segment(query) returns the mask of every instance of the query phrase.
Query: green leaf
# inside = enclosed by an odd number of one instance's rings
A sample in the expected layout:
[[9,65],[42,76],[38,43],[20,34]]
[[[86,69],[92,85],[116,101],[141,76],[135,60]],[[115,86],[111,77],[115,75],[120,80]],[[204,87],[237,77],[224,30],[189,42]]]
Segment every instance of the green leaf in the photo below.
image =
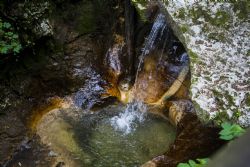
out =
[[8,50],[8,48],[6,47],[2,47],[0,50],[1,53],[3,54],[7,54]]
[[9,36],[13,36],[14,33],[12,32],[7,32],[6,34]]
[[188,163],[180,163],[176,166],[179,167],[204,167],[207,163],[209,159],[208,158],[204,158],[202,159],[197,159],[195,160],[199,163],[197,163],[193,160],[189,160]]
[[218,138],[225,140],[231,140],[235,137],[232,135],[223,135],[225,136],[221,136]]
[[227,122],[225,122],[221,124],[222,128],[227,129],[231,127],[231,124]]
[[195,161],[191,160],[188,161],[190,166],[192,167],[196,167],[196,165],[197,165]]
[[21,49],[22,48],[20,44],[16,46],[13,51],[16,53],[19,53]]
[[4,22],[3,25],[3,27],[8,29],[9,28],[11,27],[11,24],[7,22]]
[[235,138],[235,137],[239,137],[241,135],[246,131],[238,125],[236,124],[234,124],[232,125],[226,122],[226,123],[221,124],[221,125],[223,129],[219,132],[220,136],[220,139],[227,140],[231,140]]
[[14,39],[18,39],[18,35],[16,34],[14,34],[13,37]]
[[201,159],[197,159],[198,162],[203,165],[208,164],[206,163],[210,160],[208,158],[205,158]]
[[186,163],[180,163],[176,166],[179,167],[190,167],[190,165]]
[[13,54],[19,53],[22,48],[19,38],[18,33],[14,31],[14,29],[10,23],[6,22],[3,22],[0,18],[0,53],[2,54],[15,53]]
[[230,129],[226,129],[222,130],[218,133],[221,135],[227,135],[231,134],[231,133]]

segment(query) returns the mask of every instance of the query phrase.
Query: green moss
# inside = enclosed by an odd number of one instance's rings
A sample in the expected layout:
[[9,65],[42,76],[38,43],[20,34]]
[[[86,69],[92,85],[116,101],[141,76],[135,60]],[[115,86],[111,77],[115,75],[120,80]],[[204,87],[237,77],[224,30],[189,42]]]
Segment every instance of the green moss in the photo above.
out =
[[183,19],[185,19],[186,15],[185,10],[184,8],[180,8],[178,12],[178,13],[177,17]]
[[186,25],[182,25],[181,27],[181,31],[184,33],[186,33],[189,29],[190,28]]
[[244,0],[235,2],[232,3],[234,12],[237,14],[238,18],[242,20],[246,20],[249,19],[250,3],[250,1],[246,0]]
[[209,9],[205,10],[203,10],[201,6],[194,6],[196,7],[192,7],[189,11],[188,16],[192,18],[192,22],[199,24],[199,23],[198,19],[200,18],[204,18],[206,22],[210,17],[209,13],[210,13]]
[[203,16],[203,11],[201,7],[195,8],[197,7],[195,7],[191,8],[191,10],[189,12],[189,16],[190,14],[192,19],[194,23],[195,22],[196,22],[198,18],[201,18],[199,17]]
[[197,113],[199,119],[204,123],[206,123],[210,121],[209,116],[209,114],[201,108],[199,104],[194,101],[193,102],[194,106]]
[[219,33],[215,32],[216,33],[210,33],[208,34],[208,38],[211,39],[218,41],[225,42],[226,40],[226,38],[223,33]]
[[227,92],[226,90],[224,95],[228,102],[228,105],[229,107],[235,105],[234,100],[234,98],[230,95],[228,91]]
[[140,17],[142,21],[146,21],[145,14],[146,4],[147,6],[148,0],[132,0],[132,2],[134,5],[136,9],[139,14]]
[[[222,103],[221,98],[222,100],[223,95],[218,91],[214,89],[212,89],[212,91],[214,95],[217,99],[218,104],[219,103]],[[222,107],[222,104],[221,105]]]
[[196,64],[201,64],[202,63],[199,59],[198,55],[191,50],[189,48],[188,53],[189,57],[191,61],[190,62],[191,69],[195,67],[193,66]]
[[238,118],[242,115],[240,110],[238,110],[234,112],[232,117],[234,120],[238,120]]
[[224,122],[231,122],[231,120],[228,115],[226,111],[220,111],[222,112],[217,112],[215,118],[212,120],[218,125],[219,125]]
[[245,99],[245,101],[247,106],[250,107],[250,93],[247,93],[245,96],[246,101]]
[[218,10],[216,13],[214,18],[210,16],[211,17],[206,17],[210,19],[208,21],[213,25],[218,27],[229,28],[230,16],[227,12],[222,10]]
[[203,17],[205,20],[205,21],[210,23],[211,25],[219,27],[228,28],[229,28],[230,14],[223,10],[218,10],[214,16],[211,15],[211,11],[208,10],[210,9],[204,10],[203,10],[201,6],[195,6],[189,10],[189,17],[191,17],[193,22],[196,23],[197,23],[199,18]]
[[197,83],[198,79],[196,76],[196,78],[192,77],[191,82],[192,84]]
[[200,61],[198,55],[191,50],[189,48],[188,53],[192,63],[199,63]]

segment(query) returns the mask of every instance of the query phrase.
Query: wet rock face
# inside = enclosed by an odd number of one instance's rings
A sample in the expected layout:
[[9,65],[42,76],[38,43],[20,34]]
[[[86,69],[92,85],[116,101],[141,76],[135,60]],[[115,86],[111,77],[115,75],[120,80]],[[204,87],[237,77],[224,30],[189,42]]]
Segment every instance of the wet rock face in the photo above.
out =
[[176,73],[169,74],[169,70],[166,64],[165,66],[162,64],[158,64],[158,60],[157,57],[160,56],[159,53],[158,54],[149,56],[145,58],[144,63],[143,70],[139,73],[137,81],[135,84],[135,98],[145,102],[148,103],[152,103],[157,101],[171,85],[174,81],[178,74]]
[[196,104],[197,110],[202,119],[209,117],[210,119],[217,118],[221,119],[221,115],[225,115],[229,119],[246,126],[250,125],[249,104],[249,95],[250,91],[249,86],[249,50],[250,46],[249,42],[249,16],[246,12],[250,2],[234,2],[230,3],[208,2],[210,3],[192,1],[188,2],[182,1],[170,1],[164,4],[162,9],[165,13],[171,26],[177,36],[185,46],[189,53],[191,60],[191,65],[192,83],[191,88],[192,98]]
[[[100,9],[104,8],[108,11],[103,16],[97,17],[90,17],[89,19],[96,24],[105,17],[110,19],[105,20],[105,26],[100,25],[101,31],[94,28],[90,31],[86,31],[86,25],[77,26],[87,18],[75,18],[71,16],[96,15],[96,13],[86,12],[89,6],[93,12],[93,5],[86,6],[84,3],[76,1],[72,2],[68,0],[62,10],[58,5],[54,9],[51,15],[51,4],[46,1],[20,1],[16,2],[8,1],[12,3],[8,11],[11,17],[18,20],[17,24],[24,25],[20,31],[31,35],[27,37],[34,37],[34,39],[27,39],[35,43],[31,49],[26,49],[20,56],[19,62],[9,62],[1,66],[0,83],[0,91],[2,92],[0,96],[0,123],[1,127],[6,127],[1,129],[0,138],[1,140],[0,145],[2,149],[0,151],[0,166],[9,159],[27,134],[26,122],[29,118],[32,111],[36,106],[46,102],[48,98],[55,96],[64,96],[70,93],[75,92],[81,88],[89,77],[92,71],[101,71],[103,56],[106,50],[106,46],[104,41],[109,41],[109,23],[113,23],[112,17],[108,17],[114,6],[99,5]],[[84,11],[80,10],[84,5]],[[50,36],[50,38],[42,38],[46,36]],[[48,29],[47,23],[51,24]],[[49,23],[47,20],[50,15]],[[108,0],[104,2],[109,4]],[[61,13],[67,13],[65,16]],[[109,3],[114,4],[114,2]]]
[[[134,93],[135,99],[143,101],[147,103],[153,103],[157,101],[163,96],[165,92],[167,92],[177,79],[184,66],[183,65],[181,61],[172,60],[172,56],[164,54],[159,51],[156,51],[151,54],[147,55],[144,61],[143,68],[140,72],[139,71],[138,77],[134,86]],[[176,96],[173,97],[186,98],[188,98],[188,86],[184,84],[183,85],[179,92],[177,88],[176,93],[173,93],[172,96],[175,94]],[[185,74],[185,76],[182,76],[184,81],[186,79],[188,83],[188,78]],[[177,57],[173,58],[177,60]]]
[[106,66],[108,74],[111,78],[112,81],[113,79],[114,84],[117,84],[118,81],[120,76],[124,74],[125,70],[125,65],[124,58],[126,54],[126,50],[124,38],[122,36],[116,35],[116,37],[114,45],[110,47],[105,56],[105,58],[104,65]]

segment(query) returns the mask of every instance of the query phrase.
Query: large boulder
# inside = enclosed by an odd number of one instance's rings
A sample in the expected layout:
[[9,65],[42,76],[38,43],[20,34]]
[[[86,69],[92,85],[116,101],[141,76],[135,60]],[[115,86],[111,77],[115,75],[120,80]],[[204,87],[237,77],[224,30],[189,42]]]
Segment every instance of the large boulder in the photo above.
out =
[[132,0],[143,18],[143,13],[149,14],[152,8],[147,4],[158,3],[161,7],[161,11],[167,16],[167,20],[175,34],[184,45],[191,59],[191,73],[192,77],[191,92],[191,96],[196,106],[199,116],[204,120],[215,119],[220,121],[227,120],[233,121],[247,127],[250,123],[250,106],[249,67],[250,58],[249,57],[249,50],[250,46],[249,41],[249,2],[245,1],[237,2],[204,2],[179,0],[167,1],[160,0],[148,1]]
[[249,40],[249,16],[247,12],[249,9],[249,2],[245,1],[231,3],[207,2],[183,1],[168,1],[168,3],[161,1],[162,8],[167,16],[168,20],[176,35],[185,46],[189,53],[191,60],[191,66],[192,82],[191,87],[192,99],[196,104],[196,108],[202,116],[206,115],[211,119],[224,115],[229,119],[246,126],[250,124],[250,105],[249,107],[250,95],[249,79],[250,75],[249,66],[250,61],[249,52],[250,45]]

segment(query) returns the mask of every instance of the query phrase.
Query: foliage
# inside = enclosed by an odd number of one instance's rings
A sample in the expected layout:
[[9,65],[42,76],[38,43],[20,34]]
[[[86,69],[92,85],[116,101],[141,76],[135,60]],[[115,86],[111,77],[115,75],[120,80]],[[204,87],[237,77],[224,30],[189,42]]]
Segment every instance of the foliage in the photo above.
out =
[[220,139],[227,140],[231,140],[235,138],[240,136],[241,135],[246,131],[238,125],[236,124],[231,124],[227,122],[223,123],[221,125],[223,129],[224,130],[221,130],[219,134],[220,134]]
[[13,26],[8,22],[3,21],[0,17],[0,54],[7,54],[12,53],[16,54],[19,53],[22,48],[19,38],[18,34],[15,32]]
[[206,166],[207,163],[209,159],[208,158],[204,158],[202,159],[190,160],[186,163],[180,163],[176,166],[179,167],[202,167]]

